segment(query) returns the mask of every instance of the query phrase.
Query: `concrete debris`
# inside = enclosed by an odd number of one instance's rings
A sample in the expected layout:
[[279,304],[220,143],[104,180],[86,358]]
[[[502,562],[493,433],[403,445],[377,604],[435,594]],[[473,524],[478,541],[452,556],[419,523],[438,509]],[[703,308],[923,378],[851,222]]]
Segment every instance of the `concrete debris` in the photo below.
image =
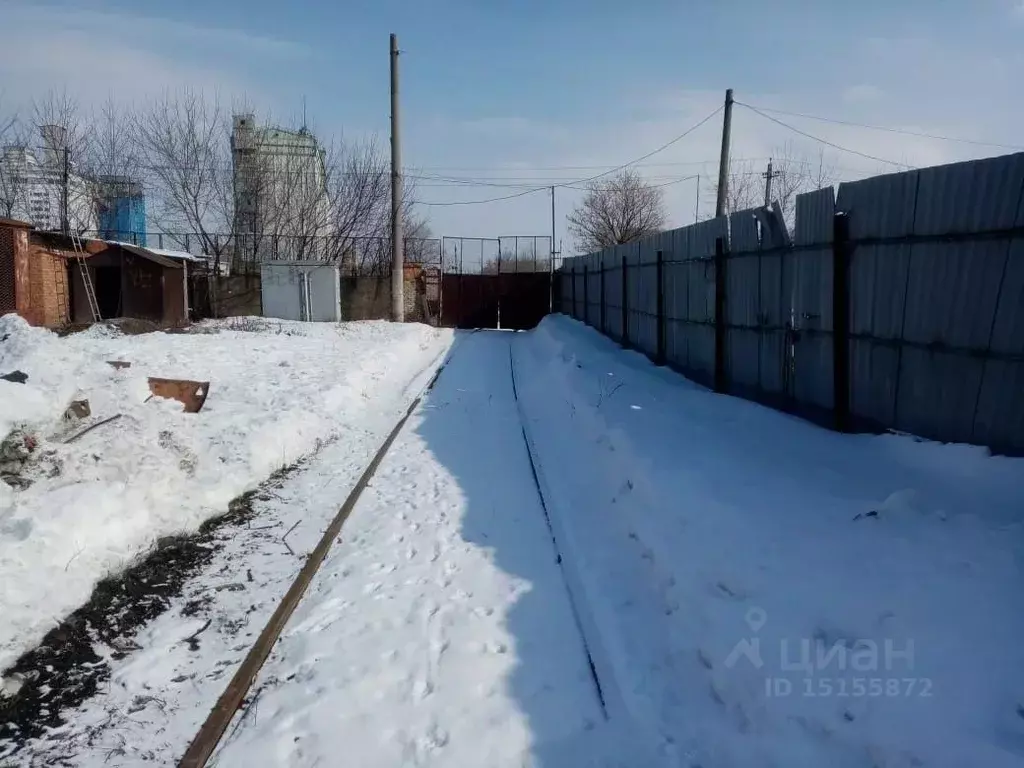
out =
[[0,463],[15,462],[22,464],[27,460],[37,447],[37,441],[35,437],[19,429],[14,429],[0,443]]
[[72,401],[66,410],[63,416],[65,421],[73,421],[88,418],[91,414],[91,409],[88,399]]
[[22,489],[30,485],[31,481],[25,479],[21,476],[25,466],[38,446],[37,439],[21,430],[16,429],[9,433],[0,444],[0,478],[13,488]]

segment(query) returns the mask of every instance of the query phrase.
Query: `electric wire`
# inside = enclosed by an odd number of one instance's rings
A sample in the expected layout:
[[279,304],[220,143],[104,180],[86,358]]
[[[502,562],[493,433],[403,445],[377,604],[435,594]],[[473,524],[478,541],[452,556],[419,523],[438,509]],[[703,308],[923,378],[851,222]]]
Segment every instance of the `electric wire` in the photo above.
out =
[[856,122],[776,109],[764,107],[758,107],[739,101],[733,103],[752,109],[787,116],[813,120],[834,124],[868,129],[923,138],[1019,151],[1024,150],[1024,146],[1007,144],[959,137],[946,136],[891,127]]

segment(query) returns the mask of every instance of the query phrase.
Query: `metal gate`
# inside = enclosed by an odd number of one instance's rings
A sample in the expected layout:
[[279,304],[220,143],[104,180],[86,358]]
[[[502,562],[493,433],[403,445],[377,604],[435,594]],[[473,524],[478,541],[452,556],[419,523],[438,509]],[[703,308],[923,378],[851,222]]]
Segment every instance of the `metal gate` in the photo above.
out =
[[531,329],[551,310],[552,261],[551,240],[548,236],[520,236],[493,238],[443,237],[442,242],[442,325],[459,328],[486,328]]

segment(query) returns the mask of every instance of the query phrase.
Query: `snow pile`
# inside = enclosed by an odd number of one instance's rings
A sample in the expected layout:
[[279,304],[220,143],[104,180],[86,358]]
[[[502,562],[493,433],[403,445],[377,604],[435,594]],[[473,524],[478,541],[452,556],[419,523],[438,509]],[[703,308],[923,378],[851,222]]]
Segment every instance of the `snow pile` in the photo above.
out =
[[[0,317],[0,375],[18,369],[29,375],[25,384],[0,381],[0,438],[19,425],[40,437],[38,453],[47,457],[47,472],[37,472],[30,487],[17,492],[0,483],[0,669],[5,668],[62,617],[87,599],[95,583],[163,536],[194,529],[204,520],[225,510],[230,499],[357,422],[369,398],[400,393],[449,346],[452,334],[422,326],[370,322],[330,325],[234,320],[209,325],[207,333],[124,336],[102,325],[63,339],[11,315]],[[185,414],[175,400],[149,399],[148,376],[210,380],[210,393],[201,414]],[[120,413],[121,419],[93,430],[69,446],[62,443],[69,431],[60,418],[71,400],[83,397],[90,401],[94,421]],[[116,370],[107,361],[128,360],[132,367]]]
[[1024,460],[988,456],[982,448],[922,442],[903,436],[839,435],[744,400],[714,395],[564,317],[551,317],[516,345],[517,378],[530,433],[544,469],[542,480],[566,559],[582,583],[589,623],[599,634],[599,669],[649,743],[657,743],[668,764],[731,766],[1017,766],[1024,758],[1024,614],[1020,610],[1024,548]]

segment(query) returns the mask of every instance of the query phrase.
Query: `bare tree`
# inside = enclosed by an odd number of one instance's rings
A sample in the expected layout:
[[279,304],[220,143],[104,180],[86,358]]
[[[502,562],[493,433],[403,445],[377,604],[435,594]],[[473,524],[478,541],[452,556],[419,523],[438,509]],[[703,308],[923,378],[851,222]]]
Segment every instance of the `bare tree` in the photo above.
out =
[[636,171],[626,170],[611,179],[589,184],[585,196],[568,217],[569,229],[576,239],[578,248],[583,251],[593,251],[619,244],[627,243],[662,230],[666,220],[662,190],[649,184]]
[[217,101],[208,102],[200,92],[186,89],[176,94],[167,94],[152,103],[133,120],[133,130],[140,163],[147,175],[154,202],[152,214],[157,225],[167,233],[186,233],[196,238],[203,252],[214,257],[215,267],[219,267],[232,245],[230,234],[234,227],[234,192],[229,148],[225,131],[226,115]]
[[18,117],[16,113],[7,114],[4,110],[4,105],[2,97],[0,97],[0,146],[8,142],[7,133],[12,132],[18,123]]
[[[826,157],[822,149],[816,157],[811,158],[798,153],[790,142],[776,150],[772,159],[772,172],[771,201],[779,203],[784,219],[791,228],[795,220],[795,204],[797,195],[835,184],[837,179],[835,166]],[[730,165],[729,187],[726,196],[727,213],[758,207],[764,205],[767,167],[762,167],[751,161],[740,161]],[[717,199],[717,182],[710,186],[710,201]]]
[[88,128],[87,155],[84,162],[84,168],[93,176],[136,177],[140,170],[140,162],[138,149],[132,129],[134,118],[131,112],[116,104],[111,96],[101,106],[95,114]]
[[65,149],[69,152],[72,164],[80,165],[86,157],[90,138],[90,127],[77,100],[65,90],[58,91],[54,90],[32,103],[32,120],[41,133],[42,149],[51,151],[59,156]]
[[773,160],[773,173],[774,177],[771,189],[771,200],[778,203],[788,226],[792,228],[795,222],[795,204],[797,195],[834,185],[837,179],[835,166],[826,159],[823,149],[819,149],[818,155],[814,158],[798,154],[791,143],[787,143],[776,152],[776,156]]
[[7,218],[31,219],[29,200],[30,181],[29,172],[29,137],[27,129],[23,123],[12,118],[4,132],[2,152],[0,156],[0,216]]
[[[134,115],[125,108],[115,103],[111,96],[104,103],[93,115],[88,128],[87,154],[79,169],[92,181],[93,204],[98,215],[104,212],[119,199],[123,199],[141,191],[141,165],[138,146],[133,129],[135,122]],[[123,238],[128,233],[114,233],[114,237]]]
[[[292,130],[257,121],[249,109],[233,116],[195,91],[184,91],[155,102],[133,121],[141,164],[147,172],[156,201],[153,218],[164,231],[189,233],[218,263],[231,255],[237,268],[251,269],[267,258],[302,259],[338,259],[362,271],[384,271],[390,262],[390,167],[387,155],[374,140],[352,144],[340,140],[323,147],[304,129]],[[411,222],[414,187],[406,188],[405,212]]]
[[[331,230],[331,253],[350,269],[363,273],[384,274],[390,269],[391,255],[391,200],[390,161],[388,155],[373,139],[349,145],[341,142],[335,155],[337,162],[330,175],[329,192],[332,213]],[[415,187],[408,179],[403,187],[403,215],[407,223],[407,240],[418,236],[413,234],[421,226],[413,214]]]
[[407,208],[404,227],[405,235],[404,252],[406,261],[427,265],[440,265],[440,240],[435,238],[429,224],[424,220],[416,217]]
[[837,185],[839,179],[836,164],[832,161],[827,159],[823,148],[818,151],[817,157],[809,162],[806,167],[806,173],[808,180],[808,190],[815,190]]
[[[726,213],[757,207],[763,204],[764,196],[764,180],[762,176],[763,169],[750,160],[731,162],[725,202]],[[713,212],[717,204],[718,188],[717,178],[710,186],[706,193],[708,204],[707,209]],[[704,218],[710,218],[712,214],[707,214]]]
[[30,183],[41,186],[50,200],[51,220],[59,218],[62,224],[66,214],[68,226],[81,232],[95,228],[95,192],[87,171],[91,133],[89,124],[77,100],[65,90],[52,90],[32,104],[32,120],[40,132],[40,145],[34,155],[35,163]]
[[236,157],[236,195],[246,207],[247,215],[238,216],[248,251],[254,255],[272,253],[276,258],[297,259],[339,259],[354,272],[385,272],[390,262],[390,170],[388,158],[374,140],[349,145],[343,139],[322,148],[305,130],[287,131],[267,126],[245,132],[247,143],[286,134],[280,146],[255,148],[235,146],[235,152],[245,151],[244,173],[239,173],[240,158]]
[[550,255],[538,251],[536,241],[530,238],[524,238],[524,242],[510,248],[506,246],[502,247],[496,257],[484,261],[481,268],[483,274],[531,273],[536,272],[547,273],[550,269]]

